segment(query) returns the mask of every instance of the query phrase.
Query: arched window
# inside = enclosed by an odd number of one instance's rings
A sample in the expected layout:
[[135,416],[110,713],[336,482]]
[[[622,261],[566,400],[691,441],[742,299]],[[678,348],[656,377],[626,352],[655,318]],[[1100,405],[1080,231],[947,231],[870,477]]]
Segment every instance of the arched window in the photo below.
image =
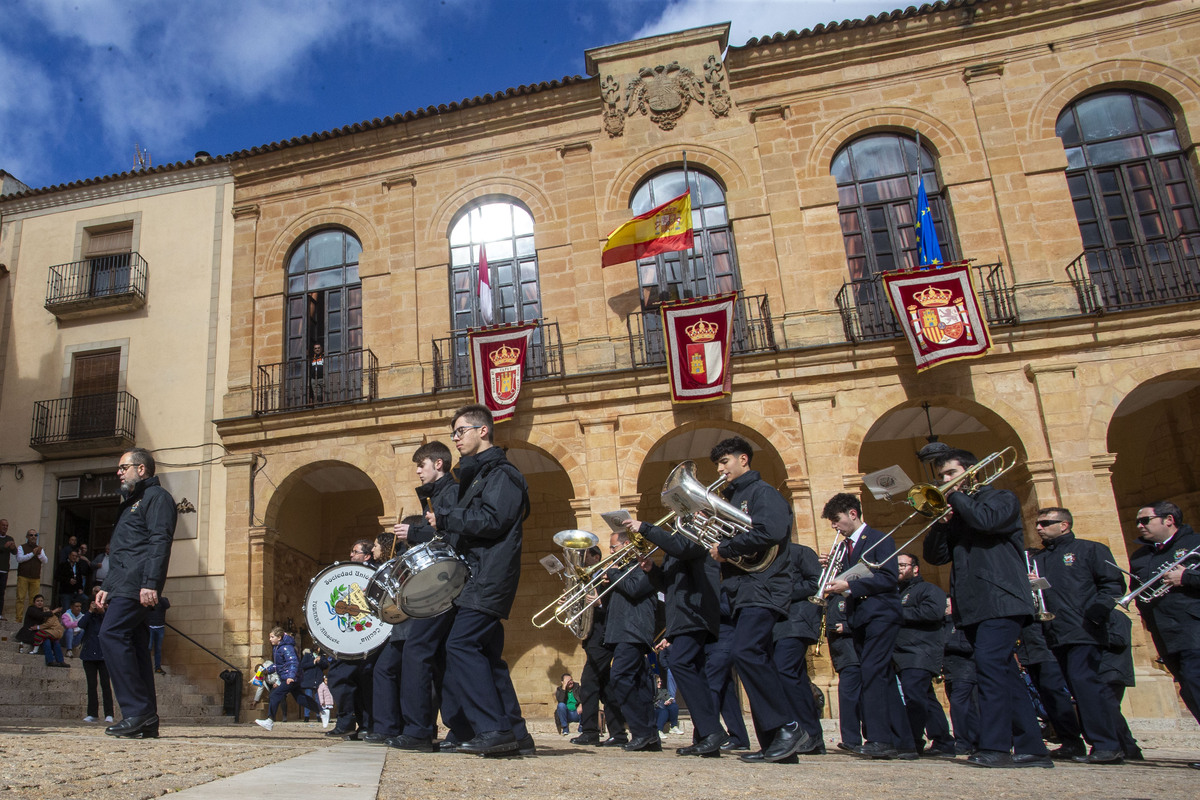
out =
[[1108,91],[1084,97],[1068,106],[1057,119],[1056,133],[1063,142],[1068,162],[1067,181],[1085,250],[1084,259],[1102,307],[1121,308],[1200,296],[1200,278],[1195,257],[1200,246],[1200,221],[1193,179],[1169,108],[1150,96],[1128,91]]
[[[648,310],[657,308],[662,302],[722,293],[740,289],[740,279],[732,231],[726,208],[724,191],[715,179],[701,171],[689,169],[687,182],[690,187],[694,236],[694,251],[669,252],[637,261],[642,308]],[[682,168],[660,173],[641,184],[635,192],[630,205],[635,217],[686,192]]]
[[452,330],[459,331],[485,324],[479,310],[478,275],[481,246],[485,251],[489,270],[493,310],[493,323],[535,321],[541,317],[540,293],[532,214],[520,204],[508,199],[499,199],[477,205],[462,213],[451,226],[450,237]]

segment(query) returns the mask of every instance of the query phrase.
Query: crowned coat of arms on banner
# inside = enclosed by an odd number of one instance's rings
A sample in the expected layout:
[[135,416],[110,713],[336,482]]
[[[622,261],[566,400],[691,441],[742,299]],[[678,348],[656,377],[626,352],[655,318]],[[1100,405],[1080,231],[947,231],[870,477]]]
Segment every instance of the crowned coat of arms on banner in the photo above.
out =
[[952,303],[952,291],[931,286],[913,295],[914,302],[907,307],[915,331],[919,331],[919,337],[936,346],[950,345],[962,338],[969,342],[975,340],[966,310],[964,300],[961,296]]
[[488,357],[492,364],[489,376],[492,396],[500,403],[507,405],[515,402],[521,389],[523,366],[520,362],[520,351],[506,345],[491,352]]

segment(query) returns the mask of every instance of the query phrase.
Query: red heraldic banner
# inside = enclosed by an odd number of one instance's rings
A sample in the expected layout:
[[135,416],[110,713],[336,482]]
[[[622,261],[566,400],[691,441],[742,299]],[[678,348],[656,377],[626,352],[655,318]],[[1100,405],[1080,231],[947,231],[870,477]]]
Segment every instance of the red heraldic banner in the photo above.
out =
[[729,368],[729,354],[737,294],[732,293],[672,303],[664,303],[661,307],[666,344],[667,361],[673,402],[678,403],[707,401],[731,393],[731,372]]
[[901,325],[914,354],[918,372],[948,361],[981,357],[991,348],[990,334],[973,285],[969,266],[959,264],[937,269],[886,273],[882,277],[892,309]]
[[513,416],[521,387],[525,362],[532,332],[536,328],[536,322],[473,330],[468,333],[472,381],[476,402],[485,405],[492,413],[496,423],[503,421]]

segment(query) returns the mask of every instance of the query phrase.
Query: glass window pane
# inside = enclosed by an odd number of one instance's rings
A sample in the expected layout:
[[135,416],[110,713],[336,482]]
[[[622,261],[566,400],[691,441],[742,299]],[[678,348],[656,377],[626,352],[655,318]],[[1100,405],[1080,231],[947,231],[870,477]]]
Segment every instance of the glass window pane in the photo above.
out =
[[511,238],[498,241],[489,241],[486,245],[486,250],[489,263],[495,261],[513,258],[513,240]]
[[360,243],[355,237],[346,235],[346,263],[358,263],[362,248]]
[[450,235],[450,243],[452,247],[456,247],[470,243],[470,234],[468,218],[463,215],[452,227]]
[[530,213],[523,208],[513,205],[512,209],[513,231],[516,236],[528,235],[531,236],[534,232],[534,222]]
[[309,273],[309,277],[308,286],[309,290],[314,290],[343,285],[343,272],[340,268],[321,272]]
[[1168,109],[1158,101],[1140,94],[1137,98],[1138,110],[1141,116],[1143,130],[1152,130],[1168,128],[1174,129],[1175,124],[1174,117]]
[[463,246],[465,247],[453,247],[451,250],[451,267],[459,267],[475,263],[472,257],[472,248]]
[[1061,114],[1056,124],[1056,134],[1063,142],[1064,146],[1071,146],[1079,144],[1081,140],[1076,123],[1074,114],[1070,109]]
[[1076,108],[1085,141],[1093,141],[1127,135],[1138,131],[1138,125],[1131,96],[1125,93],[1107,93],[1083,99],[1076,104]]
[[534,238],[531,236],[524,236],[516,240],[517,252],[517,256],[531,256],[535,254]]
[[304,291],[305,283],[305,276],[301,274],[299,275],[293,275],[288,278],[287,289],[289,294],[299,293]]
[[1172,130],[1148,134],[1147,139],[1148,139],[1151,152],[1156,155],[1177,152],[1181,149],[1176,131]]
[[344,235],[338,231],[328,231],[312,236],[308,241],[308,269],[313,270],[343,264],[344,244]]
[[352,284],[356,284],[360,282],[359,273],[359,268],[357,264],[353,264],[346,267],[345,276],[345,282],[347,285]]
[[726,224],[727,218],[725,205],[723,205],[706,208],[703,213],[704,225],[708,227],[712,227]]
[[853,182],[853,176],[851,170],[849,153],[849,149],[843,149],[836,154],[831,167],[831,173],[835,180],[839,185]]
[[295,250],[289,260],[287,271],[290,274],[296,274],[301,273],[305,270],[307,253],[303,243]]
[[500,284],[510,284],[513,282],[512,273],[512,263],[493,264],[489,261],[492,272],[496,277]]
[[858,141],[851,146],[856,175],[859,181],[868,180],[879,177],[904,174],[906,171],[902,154],[897,138],[893,136],[872,136]]
[[523,283],[536,282],[537,278],[537,273],[536,262],[529,260],[522,260],[520,263],[520,278]]
[[1080,169],[1086,166],[1085,156],[1082,147],[1071,147],[1066,150],[1066,154],[1068,163],[1068,169]]
[[326,305],[329,310],[340,310],[341,306],[341,293],[335,291],[326,293]]
[[352,329],[361,329],[362,325],[362,309],[359,307],[353,307],[347,310],[347,318],[348,326]]
[[1116,163],[1145,155],[1145,144],[1141,137],[1105,142],[1088,146],[1088,158],[1093,165]]
[[340,329],[335,330],[331,329],[328,333],[327,338],[328,352],[333,353],[338,353],[342,352],[342,333]]
[[473,238],[477,241],[489,241],[512,236],[512,206],[507,203],[488,203],[479,208],[480,217],[478,230],[473,230]]

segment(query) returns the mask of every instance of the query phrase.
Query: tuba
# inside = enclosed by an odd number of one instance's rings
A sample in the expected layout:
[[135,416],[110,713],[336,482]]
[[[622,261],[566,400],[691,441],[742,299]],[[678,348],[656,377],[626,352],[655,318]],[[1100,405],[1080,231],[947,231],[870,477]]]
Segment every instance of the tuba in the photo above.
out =
[[[750,517],[718,496],[714,491],[725,481],[719,480],[706,487],[695,476],[696,464],[688,459],[674,468],[663,485],[661,499],[664,505],[672,511],[675,518],[673,524],[674,532],[708,549],[750,529],[752,524]],[[759,554],[728,559],[730,563],[746,572],[754,573],[762,571],[771,565],[782,551],[782,546],[777,544]]]

